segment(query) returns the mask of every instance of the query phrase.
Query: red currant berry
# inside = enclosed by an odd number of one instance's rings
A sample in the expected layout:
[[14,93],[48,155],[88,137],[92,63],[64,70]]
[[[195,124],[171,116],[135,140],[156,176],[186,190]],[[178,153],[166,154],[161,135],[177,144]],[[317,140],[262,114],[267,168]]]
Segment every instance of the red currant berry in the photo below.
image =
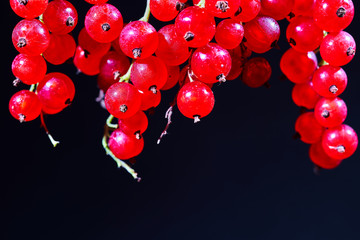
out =
[[122,131],[120,130],[114,130],[109,138],[108,145],[111,151],[116,157],[120,159],[125,160],[132,158],[138,155],[142,152],[144,145],[144,140],[143,138],[137,139],[134,135],[130,134],[126,134]]
[[243,39],[244,33],[244,29],[243,27],[238,20],[230,19],[225,19],[218,24],[216,29],[215,38],[216,42],[222,47],[228,49],[232,49],[236,47],[240,44]]
[[[238,11],[240,4],[240,0],[209,0],[205,1],[205,9],[212,15],[219,18],[226,18],[230,17],[234,15],[236,11]],[[200,1],[201,0],[197,0],[193,1],[194,5],[199,3]]]
[[320,96],[330,98],[336,97],[342,93],[345,89],[347,85],[347,81],[348,81],[346,73],[341,67],[337,67],[328,65],[324,65],[314,72],[313,78],[312,80],[314,89]]
[[261,9],[261,1],[259,0],[241,0],[240,3],[239,9],[235,12],[234,17],[235,18],[240,21],[243,22],[248,22],[254,19],[259,13]]
[[345,65],[350,62],[353,58],[355,54],[356,50],[356,44],[354,38],[348,33],[344,31],[340,31],[339,33],[331,33],[326,36],[320,46],[320,52],[321,56],[325,61],[331,65],[336,66],[341,66]]
[[311,145],[309,151],[309,155],[311,160],[315,165],[320,167],[324,169],[332,169],[338,166],[342,161],[341,159],[335,159],[328,156],[325,152],[322,145],[321,141],[317,143]]
[[315,22],[320,28],[328,32],[338,32],[346,28],[350,24],[353,19],[354,15],[354,6],[352,0],[317,0],[314,6],[313,14]]
[[312,81],[308,81],[305,83],[299,84],[295,84],[292,91],[292,97],[293,101],[296,105],[300,107],[304,107],[308,109],[314,109],[314,108],[316,104],[320,99],[321,98],[316,92],[313,88],[313,84]]
[[23,18],[30,19],[32,19],[39,16],[45,11],[48,4],[48,0],[10,0],[10,5],[14,12],[19,16]]
[[123,18],[120,12],[117,8],[110,4],[105,3],[103,4],[95,5],[89,9],[85,17],[85,27],[89,35],[95,40],[102,43],[110,43],[118,37],[123,27]]
[[122,51],[128,56],[135,59],[139,59],[139,58],[143,59],[148,57],[152,55],[156,50],[158,46],[159,38],[158,40],[158,35],[155,28],[150,24],[146,22],[142,21],[134,21],[127,24],[121,32],[119,39],[119,43]]
[[9,110],[11,114],[13,117],[21,122],[26,122],[31,121],[35,119],[40,115],[42,106],[37,95],[34,93],[27,90],[21,90],[13,95],[10,100],[9,105]]
[[270,78],[272,71],[271,67],[269,63],[265,58],[261,57],[255,57],[245,62],[245,63],[243,67],[242,76],[242,80],[246,85],[250,87],[255,88],[262,86],[267,83]]
[[215,21],[213,17],[204,9],[196,6],[193,6],[186,8],[182,11],[178,15],[175,20],[175,26],[177,35],[182,37],[186,40],[189,47],[197,48],[207,44],[214,37],[216,29]]
[[177,105],[180,112],[185,116],[189,118],[193,118],[195,122],[199,122],[201,117],[202,118],[208,115],[212,110],[214,106],[215,101],[213,93],[209,87],[205,84],[201,82],[197,81],[187,83],[179,90],[177,98]]
[[33,56],[39,55],[45,51],[49,44],[50,40],[50,36],[48,31],[45,25],[36,19],[30,20],[23,20],[18,23],[15,27],[12,33],[12,40],[13,44],[17,50],[21,53],[27,54]]
[[312,17],[313,15],[313,10],[316,0],[294,0],[294,5],[292,11],[292,13],[296,16],[300,16],[300,15],[304,16],[308,16]]
[[315,50],[321,43],[323,39],[323,33],[322,29],[317,26],[312,17],[301,16],[297,16],[292,19],[288,26],[286,30],[286,36],[289,43],[294,49],[300,52],[306,52]]
[[142,137],[141,136],[146,130],[148,126],[148,119],[146,115],[143,111],[138,111],[136,114],[131,117],[124,119],[119,119],[118,122],[118,129],[129,135],[133,134],[134,135],[138,138]]
[[70,32],[74,29],[77,24],[78,20],[78,16],[77,12],[75,8],[69,1],[63,0],[54,0],[49,3],[43,15],[43,21],[49,31],[55,34],[66,34]]
[[320,141],[323,133],[325,129],[322,125],[319,124],[315,117],[313,112],[308,112],[301,114],[297,119],[295,125],[295,130],[300,136],[300,140],[306,143],[310,144],[315,143]]
[[141,96],[137,89],[132,85],[128,83],[124,82],[119,82],[110,86],[105,95],[105,104],[106,108],[109,112],[111,114],[117,118],[121,119],[128,118],[136,114],[137,111],[139,111],[141,104]]
[[87,2],[94,5],[96,4],[100,4],[105,3],[109,0],[84,0]]
[[185,4],[178,0],[150,0],[150,10],[152,15],[157,19],[161,21],[166,22],[173,20],[181,10],[183,10],[185,6]]
[[229,49],[228,51],[231,57],[231,69],[227,77],[225,78],[228,80],[233,80],[239,77],[242,72],[244,63],[245,63],[246,59],[243,55],[240,45],[233,49]]
[[341,99],[337,97],[335,98],[321,98],[316,105],[314,110],[315,116],[318,122],[323,126],[328,128],[337,126],[343,123],[346,118],[347,114],[347,108],[345,102]]
[[104,56],[109,50],[111,46],[111,43],[101,43],[96,41],[92,38],[90,36],[87,32],[85,28],[81,28],[83,29],[79,32],[78,39],[78,45],[85,51],[87,55],[93,55]]
[[141,96],[141,103],[140,110],[145,111],[156,107],[160,104],[161,100],[161,91],[157,91],[154,95],[154,93],[150,91],[146,91],[144,92],[140,90],[138,90]]
[[101,59],[102,57],[101,55],[87,54],[89,53],[80,46],[79,45],[76,49],[74,57],[73,62],[78,71],[84,74],[89,76],[93,76],[99,74],[100,70],[99,68]]
[[356,132],[349,126],[343,123],[342,125],[332,128],[327,129],[324,133],[322,139],[322,146],[325,152],[328,156],[332,158],[341,160],[350,157],[354,153],[358,145],[358,138]]
[[172,88],[178,83],[180,75],[180,67],[178,66],[167,66],[167,70],[168,76],[167,81],[163,87],[162,86],[161,90],[168,90]]
[[294,5],[294,0],[261,0],[261,14],[275,19],[276,20],[281,20],[285,18],[291,11]]
[[280,62],[280,69],[289,80],[295,83],[305,83],[310,79],[317,67],[318,63],[315,53],[311,51],[309,52],[299,52],[293,49],[294,48],[289,48],[282,56]]
[[47,66],[45,60],[40,55],[38,56],[31,56],[24,54],[20,54],[15,57],[15,58],[12,63],[12,71],[17,80],[15,80],[14,84],[16,84],[18,80],[24,83],[29,85],[38,83],[39,82],[43,79],[45,75],[47,70]]
[[231,56],[227,50],[214,43],[210,43],[206,45],[197,49],[193,54],[191,60],[191,68],[194,74],[201,81],[208,83],[222,82],[226,81],[226,77],[229,73],[231,69]]
[[76,48],[76,43],[74,39],[71,35],[67,34],[61,35],[54,34],[50,34],[50,43],[48,47],[43,54],[44,58],[50,63],[55,65],[59,65],[64,63],[69,59],[74,56],[74,55]]

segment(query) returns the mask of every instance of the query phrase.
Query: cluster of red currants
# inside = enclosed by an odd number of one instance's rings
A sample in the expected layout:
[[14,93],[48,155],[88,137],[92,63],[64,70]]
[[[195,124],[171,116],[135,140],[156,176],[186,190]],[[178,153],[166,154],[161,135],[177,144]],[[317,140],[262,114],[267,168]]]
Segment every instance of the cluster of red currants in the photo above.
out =
[[[347,82],[346,74],[340,66],[350,62],[355,53],[355,43],[351,35],[341,30],[349,25],[354,15],[353,3],[348,0],[193,0],[192,5],[185,0],[148,0],[145,14],[141,19],[124,24],[120,11],[105,0],[84,0],[93,5],[86,14],[84,27],[78,35],[77,43],[69,33],[75,28],[78,18],[76,10],[70,2],[62,0],[9,0],[14,12],[25,19],[18,23],[13,32],[12,39],[15,47],[20,53],[13,62],[12,69],[16,78],[15,85],[21,82],[31,85],[30,90],[22,90],[11,98],[9,106],[11,114],[20,121],[30,121],[44,114],[54,114],[61,111],[72,102],[75,94],[74,83],[63,73],[47,73],[46,61],[52,64],[61,64],[72,58],[77,69],[84,74],[92,76],[97,75],[98,85],[104,95],[103,103],[110,115],[106,123],[103,145],[106,151],[117,163],[119,167],[123,167],[138,179],[136,172],[124,162],[140,154],[144,145],[142,134],[148,127],[148,119],[144,112],[159,105],[161,98],[161,91],[170,89],[179,84],[180,88],[174,102],[167,112],[168,124],[159,139],[165,134],[171,121],[172,107],[176,104],[183,115],[197,122],[211,112],[214,106],[214,95],[211,89],[214,83],[221,83],[239,78],[249,87],[266,86],[272,71],[269,62],[263,57],[249,58],[253,52],[264,53],[277,46],[280,35],[280,28],[277,21],[287,18],[289,22],[286,34],[291,47],[282,57],[280,66],[287,78],[296,84],[293,91],[294,102],[298,105],[316,111],[302,114],[297,121],[296,130],[304,142],[313,144],[310,149],[310,157],[315,164],[323,168],[332,168],[354,153],[358,141],[355,131],[343,123],[347,112],[345,103],[337,96],[343,92]],[[150,14],[162,22],[174,21],[157,30],[148,22]],[[319,65],[315,53],[319,49],[322,60]],[[46,131],[53,143],[57,143],[48,132],[42,120]],[[114,118],[118,119],[116,124],[112,123]]]

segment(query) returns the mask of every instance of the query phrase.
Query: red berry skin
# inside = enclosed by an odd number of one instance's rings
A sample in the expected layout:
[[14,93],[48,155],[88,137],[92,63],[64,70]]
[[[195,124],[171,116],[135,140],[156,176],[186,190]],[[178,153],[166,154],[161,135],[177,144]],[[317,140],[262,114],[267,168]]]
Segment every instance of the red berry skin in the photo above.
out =
[[314,3],[313,16],[315,21],[318,26],[325,31],[330,32],[338,32],[346,28],[352,22],[354,15],[354,6],[352,0],[317,0],[315,4]]
[[180,76],[180,67],[178,66],[167,66],[167,70],[168,76],[167,80],[165,84],[161,89],[162,90],[168,90],[172,88],[178,83]]
[[243,55],[240,45],[233,49],[229,49],[228,51],[231,57],[231,69],[227,77],[225,78],[228,80],[233,80],[239,77],[242,72],[244,63],[245,63],[246,59]]
[[220,46],[214,43],[210,43],[206,45],[197,49],[193,54],[191,60],[191,68],[193,72],[200,81],[207,83],[213,83],[223,81],[229,73],[231,69],[231,57],[228,51]]
[[246,39],[245,46],[254,52],[259,53],[264,53],[270,50],[274,44],[276,44],[280,36],[280,28],[276,20],[270,17],[264,16],[259,16],[254,19],[246,24],[245,23],[244,30],[244,38]]
[[245,63],[243,67],[242,76],[242,81],[248,86],[254,88],[260,87],[264,85],[270,78],[272,71],[271,67],[269,63],[265,58],[261,57],[255,57],[245,62]]
[[13,117],[21,122],[26,122],[31,121],[35,119],[40,115],[42,106],[37,95],[35,93],[31,92],[28,90],[21,90],[13,95],[10,100],[9,103],[9,110],[11,114]]
[[101,55],[87,54],[87,52],[80,46],[79,45],[76,49],[74,57],[73,62],[76,68],[82,73],[89,76],[93,76],[99,74],[100,70],[99,68],[101,59],[102,57]]
[[73,101],[75,94],[75,87],[72,81],[69,77],[62,73],[58,72],[54,72],[46,75],[42,81],[39,84],[37,88],[37,93],[42,105],[49,109],[63,109],[69,105]]
[[356,49],[356,44],[354,38],[348,33],[344,31],[340,31],[339,33],[331,33],[326,36],[320,46],[320,55],[325,61],[331,65],[336,66],[341,66],[345,65],[351,61],[355,55]]
[[46,9],[48,4],[48,0],[29,0],[25,3],[20,2],[22,1],[16,0],[10,0],[10,5],[14,12],[19,16],[23,18],[30,19],[36,18],[37,17],[41,15]]
[[63,0],[54,0],[49,3],[43,15],[43,21],[46,26],[51,33],[58,34],[66,34],[72,31],[76,27],[78,20],[78,16],[77,12],[75,8],[69,1]]
[[235,12],[234,17],[236,19],[242,22],[248,22],[254,19],[259,13],[261,9],[261,1],[259,0],[248,0],[244,1],[240,1],[240,6],[237,12]]
[[[228,0],[224,1],[218,0],[208,0],[206,1],[205,2],[205,8],[209,13],[215,17],[222,18],[227,18],[233,16],[240,6],[240,0]],[[199,0],[195,0],[196,3],[200,2]]]
[[178,0],[150,0],[150,10],[152,15],[157,19],[161,21],[166,22],[173,20],[177,15],[183,6]]
[[328,98],[333,98],[339,96],[345,89],[347,85],[348,79],[345,71],[340,67],[333,66],[329,65],[325,65],[318,68],[314,73],[312,81],[314,89],[320,96]]
[[167,68],[164,62],[160,58],[153,56],[151,56],[145,59],[139,59],[134,62],[131,71],[131,80],[135,87],[144,92],[148,91],[152,91],[161,89],[165,85],[168,76],[167,72]]
[[54,34],[50,34],[50,43],[48,47],[43,54],[43,55],[47,62],[48,62],[54,65],[59,65],[64,63],[69,59],[74,56],[76,48],[76,43],[74,39],[71,35],[67,34],[60,35]]
[[335,159],[328,156],[325,152],[322,146],[322,142],[320,141],[311,145],[309,151],[309,155],[311,160],[315,165],[320,167],[324,169],[332,169],[337,167],[342,161],[341,159]]
[[323,37],[323,33],[322,29],[317,26],[312,17],[301,16],[297,16],[292,19],[288,26],[286,30],[286,36],[289,43],[291,47],[300,52],[306,52],[315,50],[322,43]]
[[322,146],[325,152],[329,157],[340,160],[348,158],[355,152],[358,145],[358,138],[356,132],[349,126],[343,123],[342,125],[332,128],[327,129],[324,133],[322,139]]
[[161,91],[156,91],[158,92],[154,93],[150,91],[146,91],[144,92],[140,90],[138,90],[141,96],[141,103],[140,110],[145,111],[151,109],[149,108],[154,108],[158,106],[160,104],[161,100]]
[[142,152],[144,145],[144,139],[142,138],[138,139],[132,134],[126,134],[120,130],[114,130],[109,138],[108,145],[112,153],[118,158],[122,160],[126,160],[136,156],[138,155]]
[[285,18],[291,11],[294,5],[294,0],[261,0],[261,14],[267,16],[274,18],[276,20],[281,20]]
[[110,4],[105,3],[103,4],[95,5],[89,9],[85,17],[85,26],[86,30],[91,37],[96,41],[103,43],[110,43],[118,37],[123,27],[123,18],[120,12],[117,8]]
[[84,0],[87,2],[94,5],[96,4],[100,4],[108,2],[108,0]]
[[347,108],[345,102],[341,99],[337,97],[335,98],[321,98],[316,105],[314,110],[315,116],[317,120],[322,126],[330,128],[333,127],[337,126],[343,123],[346,118],[347,114]]
[[177,100],[177,105],[179,110],[184,116],[189,118],[193,118],[197,117],[202,118],[208,115],[212,110],[214,106],[215,102],[213,93],[209,87],[205,84],[199,81],[195,81],[184,84],[186,85],[182,86],[178,93]]
[[322,125],[319,124],[315,117],[313,112],[307,112],[302,114],[297,118],[297,119],[295,123],[295,130],[300,136],[300,140],[304,142],[305,143],[312,144],[320,141],[323,133],[325,129]]
[[118,129],[129,135],[134,134],[134,135],[139,134],[143,134],[146,130],[148,126],[148,119],[146,115],[143,111],[138,111],[136,114],[131,117],[124,119],[119,119],[118,122]]
[[244,29],[243,27],[238,20],[230,19],[225,19],[218,24],[216,29],[215,38],[216,42],[222,47],[226,49],[232,49],[236,47],[240,44],[243,39],[244,33]]
[[178,36],[182,37],[186,40],[189,47],[196,48],[200,47],[205,45],[211,41],[215,34],[216,29],[215,20],[205,9],[195,6],[190,7],[186,8],[182,11],[179,14],[176,18],[175,21],[176,32]]
[[308,16],[312,17],[313,15],[313,10],[316,0],[295,0],[293,8],[291,12],[296,16],[302,15],[304,16]]
[[300,107],[304,107],[308,109],[314,109],[314,108],[316,104],[320,99],[321,98],[316,92],[313,88],[313,84],[312,81],[308,81],[308,82],[300,84],[295,84],[292,91],[292,97],[293,101],[296,105]]
[[157,57],[161,58],[166,64],[171,66],[175,66],[179,65],[183,63],[189,58],[190,54],[187,44],[184,38],[180,37],[176,34],[175,26],[174,24],[170,24],[165,26],[158,31],[159,38],[159,42],[158,47],[155,53]]
[[111,114],[117,118],[122,119],[128,118],[134,115],[139,111],[141,104],[141,96],[137,89],[132,85],[128,83],[124,82],[117,82],[109,87],[105,95],[105,104],[106,108],[109,112]]
[[142,21],[134,21],[127,24],[121,32],[119,39],[119,43],[122,51],[128,56],[135,59],[143,59],[148,57],[152,55],[156,51],[159,42],[158,35],[155,28],[150,24],[146,22]]
[[49,44],[50,40],[50,35],[45,25],[36,19],[28,20],[25,19],[20,21],[15,27],[12,33],[12,41],[17,51],[21,53],[26,54],[33,56],[39,55],[44,52],[47,48]]
[[12,63],[12,71],[15,77],[19,79],[25,84],[30,85],[35,84],[39,82],[43,79],[45,75],[47,70],[47,66],[45,60],[40,55],[38,56],[31,56],[24,54],[20,54],[15,57],[15,58]]
[[45,114],[51,115],[56,114],[62,111],[64,109],[62,108],[55,108],[57,109],[50,108],[44,105],[42,105],[42,112]]
[[81,46],[82,49],[87,52],[88,55],[95,55],[104,56],[109,50],[111,46],[111,43],[101,43],[96,41],[92,38],[90,36],[87,32],[85,28],[82,28],[78,36],[78,45]]
[[315,52],[310,51],[305,53],[299,52],[292,48],[289,48],[282,56],[280,62],[280,69],[289,80],[295,83],[305,83],[310,79],[317,67],[318,63]]

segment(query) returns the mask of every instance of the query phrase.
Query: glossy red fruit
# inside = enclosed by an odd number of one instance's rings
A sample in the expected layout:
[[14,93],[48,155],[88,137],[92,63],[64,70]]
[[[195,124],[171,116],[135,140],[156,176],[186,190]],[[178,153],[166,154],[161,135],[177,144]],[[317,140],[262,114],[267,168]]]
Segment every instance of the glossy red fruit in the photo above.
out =
[[128,56],[135,59],[143,59],[148,57],[152,55],[156,50],[158,46],[159,38],[158,40],[158,35],[155,28],[150,24],[146,22],[142,21],[134,21],[127,24],[121,32],[119,39],[119,43],[122,51]]
[[227,77],[225,78],[228,80],[233,80],[239,77],[242,72],[244,63],[245,63],[246,59],[243,55],[240,45],[233,49],[229,49],[228,51],[231,57],[231,69]]
[[272,71],[271,67],[269,63],[265,58],[261,57],[255,57],[245,62],[245,63],[243,67],[242,76],[242,81],[248,86],[254,88],[256,88],[264,85],[270,78]]
[[346,118],[347,114],[347,108],[345,102],[341,99],[337,97],[335,98],[321,98],[317,103],[314,110],[314,113],[317,120],[321,125],[328,128],[337,126],[343,123]]
[[203,82],[208,83],[222,82],[226,81],[226,77],[229,73],[231,69],[231,57],[228,51],[220,46],[214,43],[211,43],[199,48],[192,54],[191,63],[191,69],[198,79]]
[[159,58],[154,56],[151,56],[145,59],[139,59],[134,62],[131,71],[131,80],[135,87],[144,92],[151,91],[154,93],[165,85],[168,76],[166,64]]
[[289,48],[282,56],[280,62],[280,68],[284,75],[291,81],[295,83],[304,83],[310,80],[317,67],[318,63],[315,53],[311,51],[305,53],[299,52],[292,48]]
[[87,32],[85,28],[82,28],[78,36],[78,45],[85,51],[87,55],[93,55],[104,56],[109,50],[111,46],[111,43],[101,43],[96,41],[92,38],[90,36]]
[[132,85],[128,83],[124,82],[119,82],[110,86],[105,95],[105,104],[106,108],[109,112],[111,114],[117,118],[122,119],[128,118],[136,114],[137,111],[139,111],[141,104],[141,96],[137,89]]
[[41,15],[45,11],[48,4],[48,0],[10,0],[10,5],[14,12],[19,16],[23,18],[30,19],[32,19],[37,17]]
[[58,72],[54,72],[46,75],[42,81],[39,84],[37,88],[37,93],[40,100],[43,106],[50,109],[63,109],[71,104],[74,98],[75,94],[75,87],[72,81],[69,77],[62,73]]
[[316,104],[320,99],[321,98],[316,92],[313,88],[313,84],[312,81],[308,81],[308,82],[300,84],[295,84],[292,91],[292,97],[293,101],[296,105],[300,107],[304,107],[308,109],[314,109],[314,108]]
[[118,37],[123,27],[123,18],[119,10],[114,6],[110,4],[105,3],[103,4],[95,5],[89,9],[85,17],[85,26],[86,30],[91,37],[96,41],[103,43],[110,43]]
[[320,52],[321,56],[325,61],[331,65],[336,66],[341,66],[345,65],[351,61],[355,55],[356,49],[356,44],[354,38],[348,33],[344,31],[340,31],[339,33],[331,33],[326,36],[320,46]]
[[308,16],[312,17],[313,15],[313,11],[314,5],[316,1],[317,0],[295,0],[293,8],[291,12],[296,16],[302,15],[303,16]]
[[199,121],[201,117],[202,118],[208,115],[212,110],[214,106],[215,101],[213,93],[209,87],[205,84],[201,82],[197,81],[193,81],[185,84],[186,85],[182,86],[178,93],[177,100],[177,105],[180,112],[185,116],[189,118],[193,118],[195,122]]
[[291,21],[287,27],[286,32],[286,36],[289,43],[291,47],[300,52],[305,52],[312,51],[319,47],[323,39],[323,33],[322,29],[317,26],[312,17],[302,16],[295,16]]
[[136,156],[140,154],[142,152],[144,145],[144,140],[143,138],[137,139],[134,135],[130,134],[126,134],[120,130],[114,130],[109,138],[108,145],[112,153],[118,158],[122,160],[126,160]]
[[[206,1],[205,2],[205,9],[212,15],[219,18],[227,18],[233,16],[240,6],[240,0],[208,0]],[[194,5],[199,3],[201,1],[199,0],[195,0],[193,1]]]
[[76,43],[74,39],[71,35],[67,34],[62,35],[54,34],[50,34],[50,43],[48,47],[43,54],[43,55],[47,62],[48,62],[55,65],[59,65],[64,63],[69,59],[74,56],[76,48]]
[[354,6],[352,0],[317,0],[314,6],[313,15],[315,21],[318,26],[322,29],[328,32],[338,32],[346,28],[350,24],[353,19],[354,15]]
[[66,34],[70,32],[74,29],[77,24],[78,20],[78,16],[77,12],[75,8],[69,1],[63,0],[54,0],[49,3],[43,15],[43,21],[46,26],[51,33],[58,34]]
[[156,91],[158,92],[154,93],[150,91],[146,91],[144,92],[140,90],[138,90],[141,96],[141,103],[140,110],[145,111],[156,107],[160,104],[161,100],[161,91]]
[[177,35],[184,38],[187,42],[188,46],[195,48],[203,46],[210,42],[213,37],[214,37],[216,29],[215,21],[213,17],[204,9],[196,6],[193,6],[186,8],[182,11],[178,15],[175,20],[175,26]]
[[251,21],[245,24],[244,29],[245,46],[254,52],[259,53],[263,53],[269,51],[273,47],[277,45],[277,42],[280,36],[280,28],[276,20],[270,17],[264,16],[259,16]]
[[96,5],[94,4],[100,4],[105,3],[109,0],[84,0],[87,2],[91,4],[92,4]]
[[332,66],[328,65],[324,65],[315,71],[312,80],[314,89],[317,93],[323,97],[330,98],[336,97],[340,95],[346,89],[348,79],[345,71],[340,67]]
[[158,47],[155,52],[156,56],[160,58],[168,65],[172,66],[176,66],[181,64],[185,62],[190,56],[190,52],[186,42],[184,38],[178,36],[176,33],[174,24],[170,24],[165,26],[158,31],[159,41]]
[[242,22],[248,22],[254,19],[259,13],[261,9],[261,1],[259,0],[241,0],[240,3],[239,9],[235,12],[234,17],[236,19]]
[[321,141],[317,143],[311,145],[309,151],[309,155],[311,160],[315,165],[320,167],[324,169],[332,169],[338,166],[342,161],[341,159],[335,159],[328,156],[323,149]]
[[300,136],[300,140],[306,143],[310,144],[315,143],[320,141],[323,133],[325,129],[322,125],[319,124],[315,117],[313,112],[307,112],[302,114],[297,118],[297,119],[295,123],[295,130]]
[[276,20],[281,20],[285,18],[291,11],[293,8],[294,4],[294,0],[261,0],[261,14],[267,16],[274,18]]
[[76,49],[74,57],[73,62],[78,71],[84,74],[89,76],[93,76],[99,74],[100,70],[99,65],[100,67],[100,63],[102,56],[100,55],[89,54],[80,46],[79,45]]
[[45,25],[36,19],[28,20],[25,19],[20,21],[15,27],[12,33],[12,42],[18,52],[26,54],[33,56],[39,55],[45,51],[49,44],[50,40],[50,36],[48,30]]
[[106,92],[109,87],[113,84],[119,81],[119,79],[122,75],[126,74],[130,66],[130,62],[127,56],[124,55],[114,51],[109,51],[108,53],[103,56],[100,62],[99,67],[99,74],[97,78],[97,81],[99,88]]
[[[15,57],[15,58],[12,63],[12,71],[15,77],[19,80],[25,84],[29,85],[38,83],[39,82],[43,79],[45,75],[47,70],[47,66],[45,60],[40,55],[38,56],[31,56],[24,54],[20,54]],[[16,84],[16,82],[13,83]]]
[[238,46],[242,42],[244,34],[244,29],[242,25],[238,20],[232,19],[225,19],[220,22],[217,26],[215,35],[215,39],[218,44],[222,47],[228,49],[232,49]]
[[161,21],[166,22],[173,20],[181,10],[183,10],[185,6],[181,1],[177,0],[150,0],[150,10],[152,15],[157,19]]
[[131,117],[124,119],[119,119],[118,122],[118,129],[129,135],[133,134],[134,135],[138,138],[145,132],[148,126],[148,119],[146,115],[143,111],[138,111],[136,114]]
[[167,80],[165,84],[161,89],[162,90],[168,90],[172,88],[178,83],[180,75],[180,67],[178,66],[167,66],[167,70],[168,76]]
[[341,160],[350,157],[355,151],[358,145],[358,138],[356,132],[349,126],[343,123],[342,125],[332,128],[327,129],[324,133],[322,139],[322,146],[325,152],[329,157]]
[[26,122],[31,121],[35,119],[40,115],[41,111],[41,102],[40,102],[38,97],[35,93],[31,92],[28,90],[21,90],[13,95],[10,100],[9,103],[9,110],[11,114],[13,117],[21,122]]

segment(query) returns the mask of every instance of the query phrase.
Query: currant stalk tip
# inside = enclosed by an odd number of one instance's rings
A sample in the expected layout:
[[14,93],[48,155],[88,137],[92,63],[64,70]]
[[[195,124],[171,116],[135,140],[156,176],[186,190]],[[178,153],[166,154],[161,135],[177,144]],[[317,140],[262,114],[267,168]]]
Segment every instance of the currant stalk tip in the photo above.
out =
[[142,18],[139,19],[139,21],[141,21],[148,22],[150,17],[150,0],[147,0],[147,4],[146,7],[145,12]]

